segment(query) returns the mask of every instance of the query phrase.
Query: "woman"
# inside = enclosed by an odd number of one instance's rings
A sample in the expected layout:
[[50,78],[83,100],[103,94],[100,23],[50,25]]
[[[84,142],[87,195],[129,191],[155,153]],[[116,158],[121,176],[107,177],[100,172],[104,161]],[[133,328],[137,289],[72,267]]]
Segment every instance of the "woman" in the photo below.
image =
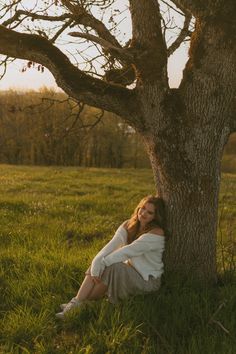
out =
[[158,290],[160,286],[160,280],[163,269],[162,255],[164,248],[164,202],[160,197],[148,196],[141,200],[130,219],[124,222],[117,230],[111,241],[97,254],[87,272],[84,280],[76,296],[67,304],[61,304],[63,311],[55,316],[63,319],[66,313],[71,310],[80,306],[87,300],[94,300],[102,298],[106,293],[110,302],[115,303],[119,300],[131,295],[150,292]]

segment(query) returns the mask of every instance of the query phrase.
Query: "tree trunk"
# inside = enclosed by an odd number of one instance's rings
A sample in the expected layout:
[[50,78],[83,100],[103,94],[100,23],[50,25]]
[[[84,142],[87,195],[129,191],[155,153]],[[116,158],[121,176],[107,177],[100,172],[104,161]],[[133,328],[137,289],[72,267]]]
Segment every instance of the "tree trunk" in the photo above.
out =
[[[165,103],[159,105],[155,112],[151,105],[151,101],[146,98],[146,113],[153,127],[152,131],[148,130],[142,135],[152,166],[157,192],[164,200],[166,204],[167,224],[167,238],[165,256],[165,268],[166,274],[177,273],[192,275],[196,278],[212,281],[216,281],[216,245],[217,229],[218,199],[220,183],[220,163],[224,145],[228,139],[229,129],[214,129],[208,124],[209,116],[204,116],[197,121],[195,117],[185,118],[189,107],[185,107],[184,113],[174,104],[175,109],[172,113],[169,103],[167,112],[164,107]],[[196,100],[192,100],[191,104],[198,105],[200,110],[201,103],[196,95]],[[159,97],[155,100],[165,102],[166,96]],[[167,94],[173,101],[173,92]],[[154,114],[159,118],[153,119]],[[219,123],[221,118],[217,117]],[[171,121],[172,125],[167,124]],[[192,118],[194,123],[190,122]]]
[[[186,275],[197,277],[208,280],[216,280],[216,246],[218,198],[220,182],[220,172],[219,163],[217,167],[213,155],[209,155],[209,168],[212,172],[210,176],[202,175],[196,177],[194,172],[189,171],[189,177],[188,179],[182,174],[182,180],[180,174],[177,179],[170,184],[165,178],[161,178],[158,169],[157,157],[152,156],[152,164],[157,191],[165,200],[167,212],[167,226],[168,224],[165,258],[166,271],[173,273],[179,272]],[[173,151],[173,160],[175,159]]]

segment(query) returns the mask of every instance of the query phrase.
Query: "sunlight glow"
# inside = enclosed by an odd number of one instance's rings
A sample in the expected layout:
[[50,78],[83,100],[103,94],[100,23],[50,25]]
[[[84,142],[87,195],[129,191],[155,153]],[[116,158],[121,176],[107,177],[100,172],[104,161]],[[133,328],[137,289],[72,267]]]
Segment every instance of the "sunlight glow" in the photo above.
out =
[[[5,90],[12,88],[20,90],[32,89],[37,90],[43,86],[50,87],[58,89],[57,85],[54,78],[50,72],[45,68],[44,72],[37,71],[37,65],[33,68],[28,69],[22,73],[22,69],[26,66],[27,61],[19,60],[15,60],[12,64],[8,65],[7,72],[0,82],[0,89]],[[102,18],[108,28],[110,27],[109,20],[116,9],[119,9],[120,13],[121,14],[117,15],[121,25],[113,32],[121,43],[125,43],[131,36],[131,28],[130,17],[127,4],[127,1],[117,0],[113,8],[108,9],[106,15]],[[182,71],[188,58],[188,44],[184,43],[174,54],[169,57],[168,64],[169,83],[171,87],[178,87],[182,77]],[[69,56],[73,63],[75,53],[79,57],[77,53],[85,51],[86,47],[89,43],[80,44],[76,41],[72,43],[69,36],[65,34],[58,42],[58,45],[63,52],[68,55],[68,51],[73,54]],[[25,10],[33,11],[33,10],[37,3],[37,13],[39,9],[39,4],[43,8],[44,1],[38,0],[31,1],[27,0],[22,0],[21,3]],[[183,17],[175,13],[175,24],[181,29]],[[53,31],[52,26],[49,22],[44,22],[38,25],[43,30],[47,25],[47,30]],[[86,51],[85,57],[90,58],[88,57],[96,56],[94,47]],[[103,14],[95,6],[93,12],[94,16],[101,18]],[[174,40],[174,34],[170,32],[166,38],[168,45]],[[96,62],[97,71],[101,73],[101,69],[99,68],[103,63]],[[86,64],[80,63],[80,69],[82,70],[86,69]],[[26,24],[27,26],[32,27],[32,21],[29,20]],[[49,12],[50,15],[56,14],[53,8]],[[57,7],[56,15],[60,15]],[[162,4],[163,10],[165,11],[164,4]],[[59,24],[54,22],[53,26]],[[24,31],[23,27],[20,31]]]

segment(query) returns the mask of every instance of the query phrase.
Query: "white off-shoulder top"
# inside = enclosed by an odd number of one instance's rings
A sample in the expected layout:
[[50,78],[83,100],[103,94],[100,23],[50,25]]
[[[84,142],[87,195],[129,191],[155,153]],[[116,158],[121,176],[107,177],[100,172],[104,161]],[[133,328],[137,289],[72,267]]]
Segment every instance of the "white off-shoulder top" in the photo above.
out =
[[91,276],[100,276],[106,267],[119,262],[127,262],[137,270],[144,280],[148,280],[150,275],[156,278],[160,277],[163,272],[163,268],[162,255],[164,250],[165,240],[165,236],[148,233],[144,233],[137,239],[130,244],[127,244],[127,231],[122,224],[116,231],[114,236],[96,256],[93,260],[91,266]]

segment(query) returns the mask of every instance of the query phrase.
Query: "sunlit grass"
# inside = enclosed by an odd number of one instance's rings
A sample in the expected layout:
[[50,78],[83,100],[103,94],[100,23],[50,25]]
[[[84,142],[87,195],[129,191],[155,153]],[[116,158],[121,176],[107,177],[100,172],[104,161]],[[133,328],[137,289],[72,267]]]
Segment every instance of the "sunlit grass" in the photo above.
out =
[[49,167],[6,166],[1,166],[0,189],[0,220],[1,224],[0,239],[1,244],[0,257],[0,353],[40,353],[57,354],[74,353],[175,353],[184,354],[211,353],[232,354],[236,352],[235,334],[236,330],[235,305],[236,284],[235,284],[233,252],[236,224],[236,175],[228,174],[223,176],[219,205],[218,268],[222,273],[221,285],[213,288],[198,288],[181,281],[170,284],[163,284],[158,294],[139,296],[122,302],[116,306],[112,306],[105,300],[89,304],[72,315],[63,323],[58,323],[55,318],[55,314],[59,309],[59,304],[71,298],[77,290],[86,270],[95,254],[111,236],[114,230],[132,211],[135,204],[145,195],[154,192],[153,178],[150,170],[120,170]]

